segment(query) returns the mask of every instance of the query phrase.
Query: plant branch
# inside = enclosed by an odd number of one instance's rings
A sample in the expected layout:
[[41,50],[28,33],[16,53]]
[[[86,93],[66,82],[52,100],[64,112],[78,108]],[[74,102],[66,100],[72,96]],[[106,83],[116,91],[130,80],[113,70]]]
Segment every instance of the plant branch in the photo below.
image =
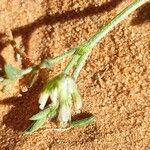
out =
[[86,48],[85,50],[83,46],[83,50],[85,53],[81,58],[80,56],[80,60],[79,58],[75,71],[74,69],[73,77],[76,79],[78,76],[80,72],[80,71],[84,65],[86,60],[92,49],[104,36],[105,38],[105,35],[109,32],[117,25],[122,21],[131,13],[139,7],[148,1],[149,0],[136,0],[132,3],[122,11],[107,24],[103,27],[92,37],[84,44],[86,44]]
[[63,54],[52,59],[46,59],[38,66],[41,68],[48,68],[55,64],[56,63],[57,63],[66,58],[72,55],[76,50],[76,48],[71,48],[70,50],[64,53]]
[[80,57],[80,55],[76,54],[75,55],[70,61],[65,68],[63,72],[66,74],[68,74],[70,70],[73,66],[78,60]]
[[73,48],[68,51],[59,56],[54,57],[56,58],[50,59],[52,58],[46,59],[45,59],[38,65],[32,66],[27,68],[23,70],[22,75],[25,75],[31,73],[33,71],[37,71],[35,70],[41,69],[48,68],[57,63],[70,56],[76,51],[76,48]]

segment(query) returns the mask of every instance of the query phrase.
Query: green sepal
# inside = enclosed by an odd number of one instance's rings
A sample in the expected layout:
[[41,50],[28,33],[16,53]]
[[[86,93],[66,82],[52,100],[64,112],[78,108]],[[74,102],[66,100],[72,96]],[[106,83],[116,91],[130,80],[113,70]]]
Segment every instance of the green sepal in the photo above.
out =
[[36,131],[40,128],[42,127],[45,122],[47,117],[44,117],[44,118],[37,120],[28,128],[23,132],[24,135],[31,134]]
[[48,117],[51,119],[55,117],[57,113],[57,107],[56,106],[52,106],[51,105],[50,110],[48,114]]
[[36,114],[32,116],[29,120],[37,120],[41,119],[45,117],[49,114],[50,110],[50,108],[47,108],[43,110]]

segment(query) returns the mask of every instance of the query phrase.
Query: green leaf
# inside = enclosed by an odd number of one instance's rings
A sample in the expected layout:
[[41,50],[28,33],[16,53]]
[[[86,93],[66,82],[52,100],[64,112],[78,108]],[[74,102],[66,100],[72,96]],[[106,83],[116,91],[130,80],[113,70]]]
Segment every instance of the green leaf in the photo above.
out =
[[89,124],[97,118],[93,115],[87,118],[75,121],[71,121],[71,125],[74,127],[84,126]]
[[11,80],[15,80],[20,78],[22,75],[22,70],[14,67],[10,64],[6,65],[5,64],[5,69],[6,77]]
[[50,110],[50,108],[47,108],[34,115],[29,119],[32,120],[37,120],[41,119],[45,117],[49,114]]
[[41,128],[44,123],[45,123],[46,119],[46,117],[43,118],[39,120],[36,120],[30,127],[25,130],[23,134],[25,134],[23,135],[31,134],[36,131],[40,128]]

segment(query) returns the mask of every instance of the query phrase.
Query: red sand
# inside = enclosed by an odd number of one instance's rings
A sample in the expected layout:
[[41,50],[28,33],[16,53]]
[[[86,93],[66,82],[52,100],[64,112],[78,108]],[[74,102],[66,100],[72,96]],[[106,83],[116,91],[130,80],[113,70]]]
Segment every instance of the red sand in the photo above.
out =
[[[0,150],[32,150],[67,149],[76,150],[83,149],[116,150],[150,150],[150,10],[150,3],[147,3],[132,14],[103,39],[101,43],[94,48],[92,53],[80,75],[78,82],[84,101],[83,112],[92,113],[98,117],[95,122],[85,127],[75,128],[65,132],[56,132],[47,130],[54,124],[48,122],[37,132],[30,136],[22,136],[22,131],[31,123],[27,120],[38,111],[38,96],[44,82],[55,73],[64,68],[65,62],[50,70],[45,70],[41,71],[39,79],[35,85],[30,90],[26,91],[25,85],[26,79],[19,84],[17,82],[15,88],[8,94],[0,92]],[[111,19],[124,8],[132,2],[131,0],[100,0],[102,1],[94,0],[87,1],[85,0],[63,0],[59,1],[53,0],[21,0],[0,0],[0,48],[1,52],[0,59],[1,69],[5,63],[11,63],[16,66],[27,67],[28,65],[37,64],[45,58],[55,56],[72,47],[88,39],[102,26]],[[15,62],[15,50],[9,41],[10,35],[10,31],[12,31],[13,37],[17,44],[20,50],[24,51],[22,63]]]

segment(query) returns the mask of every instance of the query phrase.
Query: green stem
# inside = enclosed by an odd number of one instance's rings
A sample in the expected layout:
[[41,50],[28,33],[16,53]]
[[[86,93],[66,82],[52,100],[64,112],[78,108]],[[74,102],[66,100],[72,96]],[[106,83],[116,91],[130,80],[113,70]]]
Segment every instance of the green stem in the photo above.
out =
[[103,27],[87,42],[90,47],[93,48],[105,35],[113,29],[113,27],[114,27],[120,23],[122,21],[131,13],[137,9],[139,7],[148,1],[149,0],[136,0],[132,3],[122,11],[107,24]]
[[68,74],[70,70],[73,66],[78,60],[80,57],[81,56],[76,54],[70,61],[65,68],[63,72],[66,74]]
[[68,51],[59,56],[56,57],[52,59],[46,59],[40,64],[40,68],[48,68],[52,66],[53,64],[57,63],[66,58],[72,55],[76,50],[76,48],[73,48]]
[[28,74],[34,70],[34,67],[29,67],[25,69],[22,71],[22,76]]
[[85,61],[86,59],[87,61],[87,58],[89,54],[90,53],[84,53],[86,54],[82,55],[78,61],[78,62],[77,66],[72,75],[72,77],[76,80],[78,76],[80,71],[84,65]]
[[86,42],[87,45],[86,50],[83,49],[85,52],[81,58],[80,56],[80,58],[77,65],[76,69],[74,70],[73,77],[76,79],[78,76],[80,71],[84,65],[86,60],[92,49],[104,36],[105,38],[105,35],[109,32],[117,25],[122,21],[131,13],[143,4],[147,2],[149,0],[135,0],[134,2],[127,7],[115,17],[107,24],[103,27],[91,38]]
[[76,50],[76,48],[73,48],[68,51],[59,56],[56,57],[52,59],[51,58],[49,59],[44,59],[41,63],[40,65],[36,65],[31,67],[29,67],[23,70],[22,75],[22,76],[30,73],[39,69],[39,68],[43,69],[44,68],[48,68],[64,59],[72,55]]

